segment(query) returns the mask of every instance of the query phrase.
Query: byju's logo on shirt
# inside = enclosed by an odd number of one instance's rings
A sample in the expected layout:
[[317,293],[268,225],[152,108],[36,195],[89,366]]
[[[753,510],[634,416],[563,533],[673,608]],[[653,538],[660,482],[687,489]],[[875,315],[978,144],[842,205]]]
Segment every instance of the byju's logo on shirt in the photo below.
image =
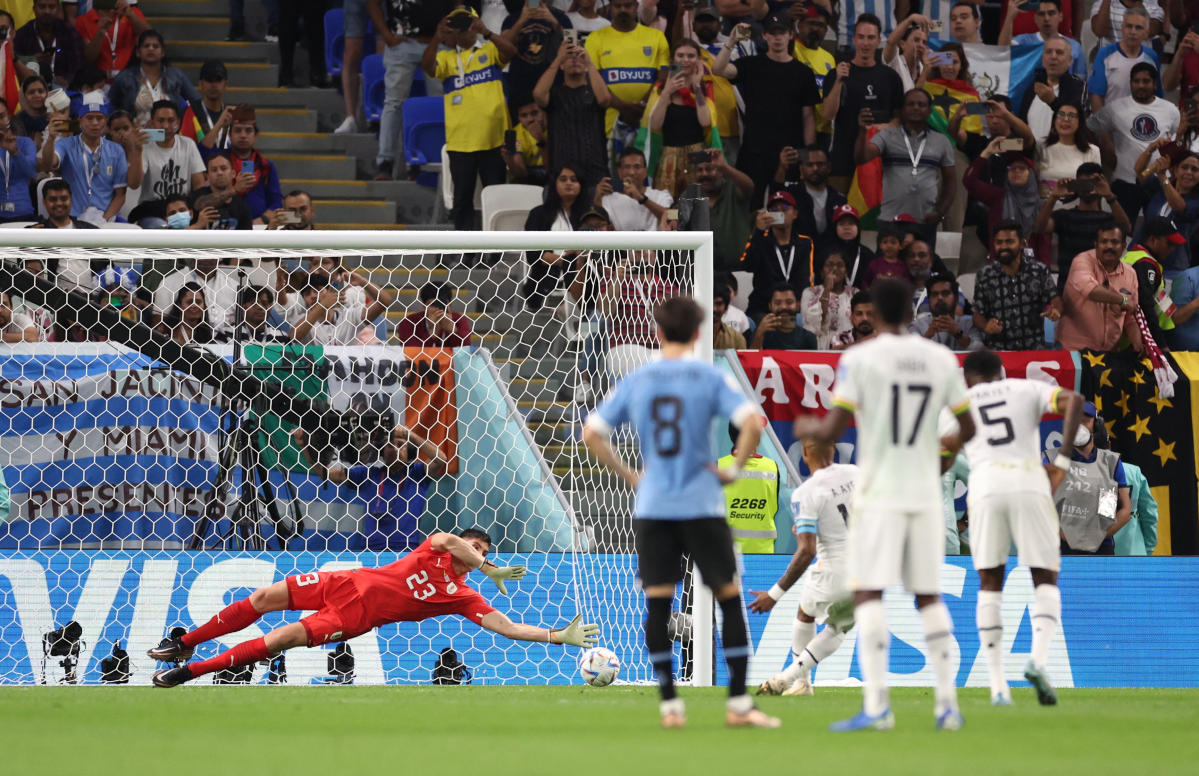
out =
[[1143,113],[1138,115],[1132,120],[1131,131],[1132,138],[1142,141],[1151,141],[1159,137],[1160,133],[1157,118],[1151,114]]

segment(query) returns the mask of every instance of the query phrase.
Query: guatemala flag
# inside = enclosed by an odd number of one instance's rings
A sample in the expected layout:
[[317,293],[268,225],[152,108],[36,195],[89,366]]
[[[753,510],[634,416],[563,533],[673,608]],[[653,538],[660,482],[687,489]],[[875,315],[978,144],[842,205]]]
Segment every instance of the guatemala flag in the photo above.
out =
[[[1035,71],[1041,64],[1042,44],[1001,46],[966,43],[963,47],[968,61],[972,84],[984,101],[997,94],[1009,96],[1014,111],[1018,111],[1024,93],[1033,83]],[[941,41],[932,41],[931,45],[940,47]]]

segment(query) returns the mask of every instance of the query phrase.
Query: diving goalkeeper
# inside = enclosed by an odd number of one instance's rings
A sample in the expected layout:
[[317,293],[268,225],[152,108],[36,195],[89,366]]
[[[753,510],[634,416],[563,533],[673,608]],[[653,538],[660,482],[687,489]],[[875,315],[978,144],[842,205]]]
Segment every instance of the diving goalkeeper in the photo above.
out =
[[524,566],[498,566],[486,560],[491,548],[490,535],[479,529],[466,529],[458,535],[435,533],[402,559],[382,567],[297,575],[257,590],[251,596],[226,607],[205,624],[175,639],[167,638],[147,653],[154,660],[184,662],[192,656],[195,646],[216,637],[241,630],[267,612],[283,610],[317,610],[297,623],[284,625],[259,638],[242,643],[210,659],[156,672],[152,677],[155,687],[173,687],[208,673],[265,660],[295,646],[313,646],[351,639],[385,623],[420,620],[455,613],[510,639],[592,647],[597,643],[598,625],[581,623],[579,614],[566,627],[555,630],[512,622],[506,615],[494,609],[478,592],[464,583],[464,576],[477,568],[495,583],[501,594],[507,595],[505,583],[525,576]]

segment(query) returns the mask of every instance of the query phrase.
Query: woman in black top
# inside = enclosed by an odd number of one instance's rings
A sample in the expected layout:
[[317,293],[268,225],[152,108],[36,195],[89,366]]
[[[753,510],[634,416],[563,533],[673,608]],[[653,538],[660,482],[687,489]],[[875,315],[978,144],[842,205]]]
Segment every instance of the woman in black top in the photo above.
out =
[[676,199],[687,185],[696,181],[696,165],[690,165],[688,155],[705,149],[707,136],[712,127],[712,116],[707,92],[712,87],[703,80],[704,70],[698,45],[692,40],[682,40],[675,45],[672,57],[675,66],[655,89],[658,98],[648,116],[649,131],[662,135],[662,148],[653,178],[655,188],[668,191]]
[[164,316],[159,331],[181,345],[209,344],[226,340],[225,337],[214,330],[207,322],[207,310],[206,297],[203,289],[198,283],[190,282],[183,285],[176,295],[174,303]]
[[[582,217],[588,208],[588,201],[583,197],[584,182],[579,174],[569,166],[563,165],[554,172],[544,191],[543,204],[532,209],[526,220],[524,231],[572,231],[577,228]],[[544,303],[546,296],[558,285],[573,261],[577,251],[558,252],[552,251],[543,251],[538,255],[528,251],[525,258],[529,266],[529,275],[522,289],[528,308],[533,311],[539,310]]]

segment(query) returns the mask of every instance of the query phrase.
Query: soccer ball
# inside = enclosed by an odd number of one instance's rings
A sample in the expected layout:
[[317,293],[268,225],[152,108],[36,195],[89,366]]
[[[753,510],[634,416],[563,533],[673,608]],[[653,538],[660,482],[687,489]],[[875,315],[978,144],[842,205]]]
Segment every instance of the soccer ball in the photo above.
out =
[[595,687],[603,687],[612,683],[618,675],[620,664],[618,657],[611,650],[601,647],[586,649],[579,659],[580,674],[586,683]]

